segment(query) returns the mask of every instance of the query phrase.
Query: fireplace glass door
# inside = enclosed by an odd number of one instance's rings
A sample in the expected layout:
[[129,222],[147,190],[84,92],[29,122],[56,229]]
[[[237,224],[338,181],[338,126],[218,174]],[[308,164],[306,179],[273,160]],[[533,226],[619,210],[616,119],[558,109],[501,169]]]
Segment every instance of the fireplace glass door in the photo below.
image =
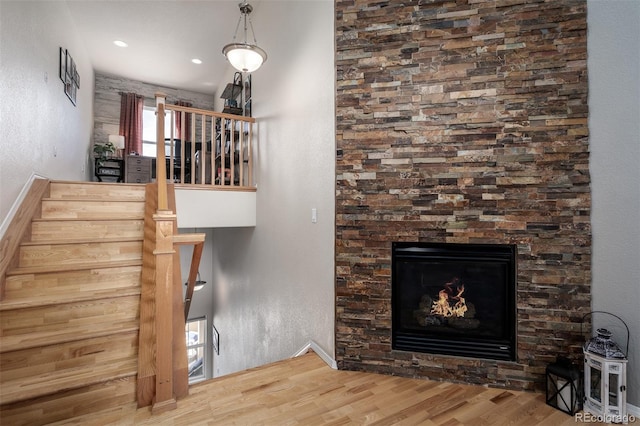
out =
[[516,247],[509,245],[394,243],[392,258],[392,297],[393,349],[470,357],[506,360],[515,360],[515,321]]

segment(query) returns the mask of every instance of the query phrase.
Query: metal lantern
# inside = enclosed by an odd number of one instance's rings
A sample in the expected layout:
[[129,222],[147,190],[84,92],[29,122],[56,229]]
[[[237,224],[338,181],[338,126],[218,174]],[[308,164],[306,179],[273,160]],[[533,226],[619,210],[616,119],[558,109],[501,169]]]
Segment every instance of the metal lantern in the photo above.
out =
[[546,403],[551,406],[568,414],[573,415],[581,409],[582,402],[581,395],[581,375],[578,367],[566,358],[558,357],[556,363],[548,365],[546,369]]
[[[584,411],[609,422],[618,423],[627,423],[626,398],[626,378],[627,356],[611,338],[612,333],[604,328],[598,328],[597,335],[584,344],[583,350],[585,367],[584,372]],[[629,331],[624,321],[620,320],[627,329],[627,353],[628,351]]]

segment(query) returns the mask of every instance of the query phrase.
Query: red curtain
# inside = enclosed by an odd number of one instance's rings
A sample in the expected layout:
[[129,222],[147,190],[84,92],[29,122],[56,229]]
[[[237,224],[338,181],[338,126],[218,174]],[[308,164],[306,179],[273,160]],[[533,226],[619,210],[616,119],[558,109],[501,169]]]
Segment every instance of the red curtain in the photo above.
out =
[[120,121],[119,134],[125,137],[125,154],[136,153],[142,155],[142,141],[143,123],[142,125],[144,100],[143,96],[138,95],[134,93],[121,93],[121,102]]
[[[182,112],[178,112],[175,114],[176,136],[177,139],[183,139],[181,133]],[[188,139],[190,133],[191,119],[191,113],[185,113],[185,140],[189,140]],[[174,105],[188,107],[192,107],[192,103],[184,101],[177,101]]]

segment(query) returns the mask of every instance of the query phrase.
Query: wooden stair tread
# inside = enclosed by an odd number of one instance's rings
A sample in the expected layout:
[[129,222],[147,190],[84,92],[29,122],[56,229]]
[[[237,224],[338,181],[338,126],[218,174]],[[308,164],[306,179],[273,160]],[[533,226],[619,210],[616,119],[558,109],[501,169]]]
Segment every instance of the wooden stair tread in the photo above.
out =
[[130,199],[114,197],[101,199],[97,198],[64,198],[46,198],[42,199],[41,206],[40,217],[45,218],[73,218],[81,220],[88,220],[109,218],[130,219],[144,219],[145,201],[142,199]]
[[78,244],[97,243],[129,242],[136,241],[143,241],[143,235],[137,237],[119,237],[105,238],[101,237],[99,240],[91,239],[69,239],[47,240],[29,241],[21,243],[22,246],[54,245]]
[[68,295],[77,292],[97,290],[112,290],[134,288],[140,288],[140,282],[142,267],[138,265],[115,268],[102,268],[98,267],[88,270],[54,272],[35,274],[19,274],[6,277],[5,284],[5,301],[32,297],[36,297],[48,295]]
[[26,274],[34,274],[54,272],[74,271],[81,270],[97,269],[116,268],[128,266],[138,266],[142,265],[142,259],[133,259],[131,260],[107,261],[99,263],[93,262],[70,264],[47,265],[41,266],[20,267],[11,270],[7,272],[7,276]]
[[142,238],[131,241],[118,240],[109,242],[97,241],[78,243],[61,242],[55,245],[36,244],[32,245],[20,245],[18,259],[18,268],[25,268],[34,266],[43,267],[47,265],[57,266],[63,264],[73,265],[93,262],[97,265],[114,261],[141,260],[143,244]]
[[102,289],[94,290],[88,289],[71,294],[48,295],[42,296],[33,296],[25,298],[10,300],[4,300],[0,302],[0,312],[9,310],[47,306],[52,306],[71,303],[112,298],[123,297],[138,295],[141,293],[140,286],[135,287],[112,289]]
[[99,366],[71,368],[36,376],[3,382],[0,392],[0,405],[2,405],[64,391],[70,390],[116,379],[137,375],[137,358],[132,359],[120,360],[113,362],[104,363]]
[[112,217],[91,219],[59,218],[53,218],[39,218],[32,221],[32,225],[30,242],[48,242],[54,240],[62,242],[69,241],[80,241],[90,239],[94,241],[106,241],[117,239],[138,238],[142,239],[144,235],[144,219],[117,219]]
[[97,219],[84,219],[57,217],[52,217],[48,218],[33,218],[31,222],[118,222],[125,221],[129,222],[136,221],[143,222],[144,218],[136,219],[124,219],[118,218],[108,217]]
[[86,202],[90,203],[94,202],[107,203],[144,203],[144,199],[119,198],[111,198],[107,199],[103,198],[75,198],[71,197],[65,198],[61,197],[57,198],[46,197],[41,199],[44,202],[48,201],[61,202],[76,202],[81,203]]
[[108,336],[122,333],[139,331],[139,325],[137,319],[136,321],[113,323],[108,327],[102,327],[98,329],[91,324],[81,327],[68,327],[62,330],[3,336],[0,345],[0,353],[3,353],[43,346],[65,343],[97,337]]
[[146,184],[128,183],[105,182],[87,181],[78,181],[59,179],[50,180],[52,184],[62,184],[75,185],[100,186],[109,185],[130,186],[143,186]]
[[114,199],[119,198],[144,200],[145,194],[145,184],[136,184],[120,183],[116,184],[110,183],[88,182],[76,182],[52,181],[50,185],[49,198],[56,199],[64,198],[77,199],[91,198]]

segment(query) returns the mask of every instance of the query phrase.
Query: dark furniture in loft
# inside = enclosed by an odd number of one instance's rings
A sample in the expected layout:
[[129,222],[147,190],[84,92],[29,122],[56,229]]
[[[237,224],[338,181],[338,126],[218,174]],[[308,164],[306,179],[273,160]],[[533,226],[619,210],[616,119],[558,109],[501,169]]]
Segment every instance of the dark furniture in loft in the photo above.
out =
[[[182,160],[182,141],[179,139],[173,139],[173,176],[170,176],[171,164],[171,139],[167,138],[164,143],[167,148],[167,153],[165,158],[166,166],[166,172],[167,178],[180,183],[182,168],[184,164],[184,183],[191,183],[192,163],[192,153],[194,153],[195,165],[195,182],[200,183],[201,176],[200,169],[200,158],[202,155],[202,142],[193,143],[189,141],[185,142],[184,151],[184,163]],[[206,141],[205,183],[211,184],[211,166],[210,158],[212,151],[212,145],[211,141]],[[231,166],[230,143],[229,137],[225,145],[225,184],[230,184],[230,171]],[[220,177],[222,168],[221,163],[220,144],[216,142],[215,164],[216,172],[215,174],[216,184],[221,184]],[[235,183],[239,184],[239,174],[240,170],[239,159],[239,153],[235,151],[233,157],[234,157]],[[155,168],[156,160],[154,157],[152,168],[153,177],[155,180]],[[235,137],[239,139],[239,132],[235,132]],[[228,130],[226,133],[231,134]]]
[[124,176],[124,160],[119,158],[110,158],[108,159],[94,158],[94,174],[98,181],[98,182],[109,181],[123,182]]

